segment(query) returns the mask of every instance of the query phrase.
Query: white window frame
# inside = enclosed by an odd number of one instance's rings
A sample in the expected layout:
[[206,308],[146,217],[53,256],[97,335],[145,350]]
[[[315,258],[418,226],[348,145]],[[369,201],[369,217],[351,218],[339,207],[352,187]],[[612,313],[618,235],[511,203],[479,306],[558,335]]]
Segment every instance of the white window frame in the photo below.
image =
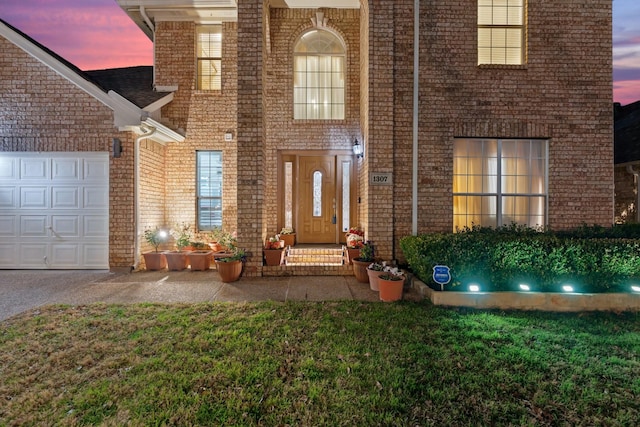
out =
[[[209,231],[222,227],[223,183],[223,162],[222,151],[214,150],[204,150],[202,151],[196,151],[196,222],[198,231]],[[207,216],[203,215],[203,211],[206,207],[210,212]],[[219,159],[214,165],[211,161]],[[205,157],[210,161],[205,164]],[[218,191],[214,191],[217,186]]]
[[[526,16],[527,0],[478,0],[478,65],[521,65],[525,64],[526,34]],[[515,55],[516,51],[520,54]]]
[[[327,29],[312,29],[301,35],[294,45],[293,58],[293,112],[294,120],[344,120],[346,115],[346,84],[347,68],[346,46],[341,37]],[[342,49],[341,53],[320,51],[310,52],[299,52],[299,46],[305,37],[311,37],[319,33],[332,36]],[[298,68],[301,59],[305,59],[305,67],[304,71]],[[318,67],[326,66],[325,70],[315,69],[310,69],[317,61]],[[328,76],[329,83],[325,77]],[[341,70],[335,71],[340,68],[341,63]]]
[[[200,25],[196,27],[196,90],[219,91],[222,89],[222,25]],[[210,53],[208,56],[203,54],[204,50]],[[206,73],[202,73],[205,68],[209,71]],[[207,44],[206,48],[203,44]]]
[[[470,152],[468,143],[473,142],[477,144],[482,143],[482,156],[461,156],[462,151],[454,148],[453,185],[453,227],[454,231],[475,225],[497,227],[514,223],[540,229],[546,227],[548,219],[548,199],[549,141],[545,139],[491,138],[456,138],[453,145],[467,143],[467,153]],[[510,212],[505,212],[508,198],[525,200],[530,208],[532,202],[542,207],[543,212],[533,216],[531,208],[524,214],[509,216]],[[503,148],[504,143],[518,144],[516,151],[529,144],[529,157],[508,155]],[[472,171],[469,158],[482,159],[482,167]],[[470,199],[475,199],[476,205],[479,200],[480,212],[469,211]],[[495,144],[495,157],[487,155],[487,144]],[[538,144],[540,157],[531,156],[533,144]],[[538,170],[538,180],[534,182],[532,170]],[[528,215],[527,221],[512,220],[515,217],[523,217]],[[524,167],[528,174],[518,174],[518,168]],[[481,218],[479,222],[470,221],[469,218]],[[541,217],[543,221],[532,221],[532,219]],[[463,212],[462,205],[466,206]],[[518,183],[519,178],[523,184]],[[540,183],[541,178],[544,182]]]

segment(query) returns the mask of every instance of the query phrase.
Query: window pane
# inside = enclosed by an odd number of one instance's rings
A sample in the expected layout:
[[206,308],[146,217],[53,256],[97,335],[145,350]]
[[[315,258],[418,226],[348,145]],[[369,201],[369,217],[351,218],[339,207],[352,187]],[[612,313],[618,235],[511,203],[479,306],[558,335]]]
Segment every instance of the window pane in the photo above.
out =
[[289,161],[284,163],[284,226],[288,228],[293,228],[293,163]]
[[[344,59],[345,49],[340,39],[328,31],[314,30],[303,35],[294,48],[294,119],[344,119]],[[307,108],[298,107],[298,104],[306,104]]]
[[197,221],[199,230],[210,230],[216,227],[221,227],[222,223],[222,153],[219,151],[197,151],[196,166],[197,171],[196,175],[197,203]]
[[313,217],[322,217],[322,173],[316,170],[313,175]]
[[342,221],[342,231],[347,232],[350,228],[350,201],[351,197],[350,192],[350,184],[351,178],[350,173],[351,169],[351,163],[347,161],[342,161]]
[[196,26],[197,78],[197,89],[202,90],[221,90],[222,44],[222,27],[219,25]]

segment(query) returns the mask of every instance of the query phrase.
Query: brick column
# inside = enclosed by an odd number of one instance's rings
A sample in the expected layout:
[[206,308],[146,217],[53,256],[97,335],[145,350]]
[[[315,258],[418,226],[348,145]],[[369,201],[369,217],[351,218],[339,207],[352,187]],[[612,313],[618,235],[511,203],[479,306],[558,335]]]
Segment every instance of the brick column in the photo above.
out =
[[263,52],[264,48],[263,37],[263,0],[243,0],[238,3],[238,79],[237,152],[237,229],[238,245],[250,253],[245,269],[245,276],[261,275],[262,263],[262,233],[263,225],[265,148],[263,106]]
[[[365,146],[365,170],[369,172],[384,173],[394,172],[393,152],[394,146],[394,0],[370,0],[368,12],[369,79],[368,88],[368,139]],[[366,203],[367,221],[365,228],[367,239],[373,240],[376,250],[376,256],[389,260],[396,256],[393,252],[393,223],[394,213],[393,192],[394,186],[374,186],[365,184],[366,199],[362,202]],[[364,175],[363,180],[368,182],[369,177]]]

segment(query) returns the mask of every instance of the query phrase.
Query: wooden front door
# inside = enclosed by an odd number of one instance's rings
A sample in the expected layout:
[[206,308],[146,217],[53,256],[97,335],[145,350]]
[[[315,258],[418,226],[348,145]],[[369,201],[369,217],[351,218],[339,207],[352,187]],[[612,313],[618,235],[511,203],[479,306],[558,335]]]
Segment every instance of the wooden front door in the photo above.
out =
[[280,227],[292,226],[295,230],[297,243],[339,243],[344,240],[344,230],[354,223],[355,211],[354,169],[352,155],[340,152],[316,152],[281,153],[280,159],[279,197],[281,209],[278,222]]
[[297,232],[297,238],[300,243],[335,243],[337,231],[336,195],[335,156],[304,156],[299,158],[299,228]]

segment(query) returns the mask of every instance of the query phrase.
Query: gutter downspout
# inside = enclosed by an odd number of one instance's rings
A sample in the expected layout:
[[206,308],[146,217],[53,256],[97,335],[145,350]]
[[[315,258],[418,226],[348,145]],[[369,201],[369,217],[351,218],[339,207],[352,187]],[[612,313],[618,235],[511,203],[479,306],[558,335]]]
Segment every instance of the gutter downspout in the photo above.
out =
[[636,203],[636,221],[640,223],[640,183],[639,179],[640,171],[636,171],[633,167],[633,165],[627,165],[626,169],[630,174],[634,175],[636,183],[636,194],[637,198]]
[[134,181],[135,194],[134,197],[135,232],[134,249],[134,263],[130,270],[136,271],[139,265],[140,239],[141,234],[140,229],[140,210],[139,206],[140,192],[140,144],[143,140],[151,137],[156,133],[157,129],[153,127],[145,125],[141,125],[141,129],[146,131],[135,139],[134,152],[135,150],[134,171],[135,176]]
[[419,112],[419,54],[420,22],[420,0],[414,0],[414,59],[413,106],[413,130],[412,171],[412,235],[417,235],[418,231],[418,158],[419,153],[418,146]]
[[[147,25],[150,29],[153,35],[153,39],[152,42],[154,47],[153,52],[153,61],[155,65],[155,26],[147,14],[145,8],[142,4],[139,9],[141,15],[143,19]],[[153,68],[153,78],[152,84],[153,82],[153,86],[154,90],[156,86],[155,84],[156,80],[155,79],[156,75],[155,74],[155,66]]]

